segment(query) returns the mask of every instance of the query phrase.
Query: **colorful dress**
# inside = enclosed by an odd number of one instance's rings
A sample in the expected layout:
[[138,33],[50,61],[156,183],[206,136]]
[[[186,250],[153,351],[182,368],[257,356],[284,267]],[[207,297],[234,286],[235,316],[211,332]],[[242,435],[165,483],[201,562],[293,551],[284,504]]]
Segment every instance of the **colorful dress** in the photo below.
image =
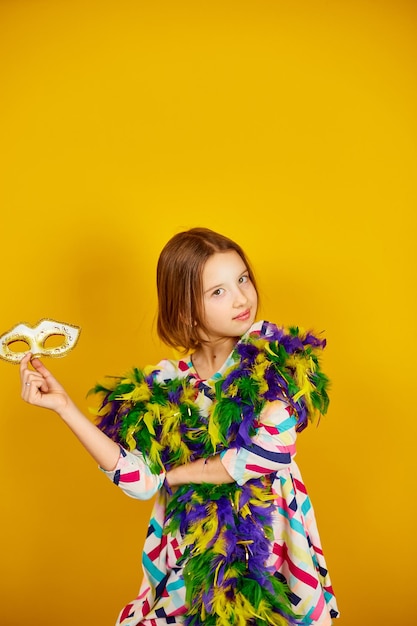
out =
[[[118,464],[114,471],[104,473],[129,496],[140,499],[156,498],[143,551],[143,580],[138,596],[120,612],[117,626],[161,626],[167,624],[251,625],[272,624],[330,625],[338,611],[322,550],[313,509],[294,457],[296,437],[316,409],[322,414],[327,409],[326,378],[320,372],[316,352],[326,343],[309,334],[301,336],[297,329],[286,332],[267,322],[256,322],[239,342],[219,371],[209,380],[200,380],[190,358],[178,361],[163,360],[157,366],[118,380],[110,386],[97,386],[95,391],[105,393],[99,426],[122,445]],[[232,485],[194,485],[181,487],[173,496],[165,482],[165,472],[172,466],[218,453],[225,468],[235,481]]]

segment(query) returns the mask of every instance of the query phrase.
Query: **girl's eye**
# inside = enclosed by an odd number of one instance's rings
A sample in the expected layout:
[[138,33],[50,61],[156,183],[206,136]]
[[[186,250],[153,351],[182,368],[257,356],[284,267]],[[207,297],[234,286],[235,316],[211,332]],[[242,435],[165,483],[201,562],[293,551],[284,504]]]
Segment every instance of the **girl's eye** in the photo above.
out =
[[249,281],[249,277],[248,275],[244,275],[239,278],[239,283],[245,283]]
[[223,293],[223,289],[221,288],[219,288],[215,290],[212,295],[217,296],[221,295]]

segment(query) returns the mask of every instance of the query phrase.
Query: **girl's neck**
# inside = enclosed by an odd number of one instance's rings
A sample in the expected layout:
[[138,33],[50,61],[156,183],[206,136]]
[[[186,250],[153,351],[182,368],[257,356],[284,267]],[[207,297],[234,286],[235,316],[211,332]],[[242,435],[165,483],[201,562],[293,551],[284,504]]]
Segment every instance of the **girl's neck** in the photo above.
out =
[[222,366],[232,351],[238,339],[239,338],[228,337],[213,342],[201,344],[195,351],[192,356],[193,365],[198,374],[199,377],[204,380],[211,378]]

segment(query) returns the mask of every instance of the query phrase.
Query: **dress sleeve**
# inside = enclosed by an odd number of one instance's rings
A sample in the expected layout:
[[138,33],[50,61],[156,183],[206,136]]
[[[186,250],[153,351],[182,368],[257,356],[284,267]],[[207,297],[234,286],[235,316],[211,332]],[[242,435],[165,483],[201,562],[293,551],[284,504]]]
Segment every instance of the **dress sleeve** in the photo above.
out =
[[150,499],[160,489],[164,482],[165,478],[165,474],[163,471],[160,475],[153,474],[147,465],[142,454],[136,450],[129,452],[120,446],[120,454],[118,462],[115,469],[111,471],[107,471],[100,467],[101,471],[105,473],[113,483],[121,488],[125,494],[133,498],[144,500]]
[[251,479],[276,472],[288,466],[295,455],[296,427],[296,416],[291,414],[291,409],[283,401],[274,401],[266,405],[260,416],[256,426],[256,433],[251,439],[251,444],[225,450],[220,454],[221,460],[226,470],[238,484],[242,485]]

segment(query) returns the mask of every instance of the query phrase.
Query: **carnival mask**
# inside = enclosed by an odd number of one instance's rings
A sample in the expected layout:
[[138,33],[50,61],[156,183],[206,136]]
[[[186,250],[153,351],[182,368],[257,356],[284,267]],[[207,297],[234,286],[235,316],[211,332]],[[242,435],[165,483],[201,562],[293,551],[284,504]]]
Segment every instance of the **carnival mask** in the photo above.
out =
[[[34,328],[22,323],[17,325],[11,330],[0,336],[0,358],[1,358],[13,363],[19,363],[26,354],[30,352],[35,356],[43,356],[58,357],[63,356],[75,346],[81,329],[79,327],[47,319],[42,319]],[[57,337],[56,347],[46,347],[46,340],[51,337]],[[23,345],[26,344],[27,348]]]

